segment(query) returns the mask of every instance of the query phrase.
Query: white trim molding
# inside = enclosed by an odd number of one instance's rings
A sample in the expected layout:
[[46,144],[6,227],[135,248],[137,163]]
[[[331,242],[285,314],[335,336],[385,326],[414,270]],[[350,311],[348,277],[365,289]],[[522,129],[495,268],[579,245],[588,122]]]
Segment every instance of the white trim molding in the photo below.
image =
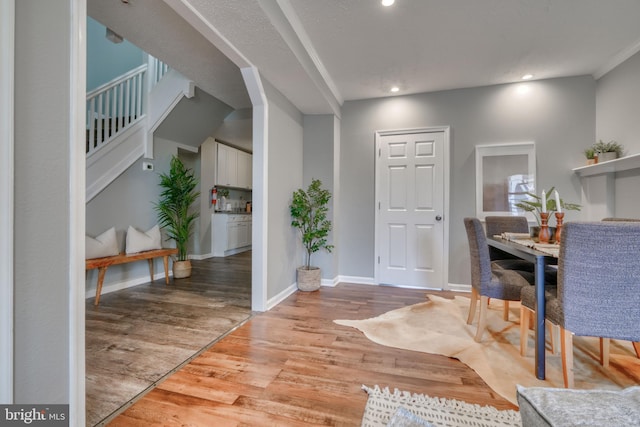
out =
[[15,0],[1,0],[0,5],[0,234],[2,238],[0,242],[0,314],[0,380],[0,404],[12,404],[14,383],[13,362],[13,289],[14,283],[13,268],[14,182],[14,62],[15,36]]
[[366,285],[378,285],[375,281],[374,277],[349,276],[339,275],[337,278],[337,283],[363,284]]
[[291,295],[297,291],[297,287],[296,283],[293,283],[275,296],[269,299],[266,304],[266,310],[270,310]]
[[269,147],[268,130],[269,112],[267,99],[258,70],[254,67],[246,67],[241,70],[253,107],[253,146],[252,167],[253,171],[252,194],[253,209],[252,222],[252,311],[267,311],[272,299],[267,301],[268,291],[267,271],[268,239],[268,190],[269,186],[268,173],[268,151]]
[[86,155],[85,151],[86,129],[86,25],[87,19],[86,0],[72,0],[69,5],[71,16],[69,31],[70,48],[69,67],[69,135],[70,139],[67,144],[69,159],[69,237],[68,269],[69,273],[69,311],[68,315],[69,329],[69,425],[84,426],[86,422],[85,359],[85,301],[84,297],[85,275],[85,215]]

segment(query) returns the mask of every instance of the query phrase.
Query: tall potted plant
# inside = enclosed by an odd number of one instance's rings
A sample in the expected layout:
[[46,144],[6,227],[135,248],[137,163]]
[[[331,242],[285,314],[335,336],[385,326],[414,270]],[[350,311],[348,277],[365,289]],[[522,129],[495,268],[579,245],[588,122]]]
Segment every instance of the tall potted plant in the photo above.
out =
[[169,173],[160,174],[160,186],[162,190],[159,201],[155,205],[160,226],[166,230],[168,238],[175,240],[178,251],[177,257],[173,263],[173,270],[174,278],[180,278],[191,277],[191,264],[188,258],[188,242],[193,232],[193,227],[196,219],[199,215],[198,211],[191,209],[200,194],[196,189],[198,182],[191,170],[187,168],[177,156],[172,156]]
[[327,220],[328,204],[332,194],[322,187],[321,180],[313,179],[307,190],[299,189],[294,192],[290,208],[290,212],[292,219],[291,225],[299,229],[302,242],[306,252],[306,261],[305,265],[297,269],[297,284],[299,289],[305,291],[313,291],[320,288],[321,278],[320,268],[311,265],[311,255],[319,250],[324,249],[330,253],[334,246],[329,244],[327,238],[332,226],[331,221]]

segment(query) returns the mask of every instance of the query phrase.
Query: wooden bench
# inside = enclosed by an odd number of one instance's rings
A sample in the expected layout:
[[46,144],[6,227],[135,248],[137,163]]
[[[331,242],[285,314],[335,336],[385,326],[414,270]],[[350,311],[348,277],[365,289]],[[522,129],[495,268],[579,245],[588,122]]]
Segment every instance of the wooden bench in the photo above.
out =
[[93,269],[99,269],[95,300],[94,304],[98,306],[106,270],[109,266],[129,263],[141,260],[148,260],[150,276],[152,282],[154,280],[153,265],[153,259],[163,257],[165,277],[166,284],[169,284],[169,277],[168,262],[169,256],[177,254],[178,250],[175,248],[165,248],[130,254],[122,253],[118,255],[100,258],[86,259],[86,271]]

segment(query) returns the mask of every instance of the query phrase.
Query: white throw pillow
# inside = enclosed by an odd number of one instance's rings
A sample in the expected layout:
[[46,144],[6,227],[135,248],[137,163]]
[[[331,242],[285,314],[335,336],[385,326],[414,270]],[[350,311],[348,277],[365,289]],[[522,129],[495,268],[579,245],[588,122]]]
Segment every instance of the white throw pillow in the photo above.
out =
[[85,243],[85,259],[99,258],[116,255],[120,254],[119,253],[115,228],[113,227],[94,238],[86,234]]
[[146,232],[139,231],[130,225],[126,235],[126,253],[129,254],[145,251],[156,249],[161,249],[161,233],[158,225],[156,225]]

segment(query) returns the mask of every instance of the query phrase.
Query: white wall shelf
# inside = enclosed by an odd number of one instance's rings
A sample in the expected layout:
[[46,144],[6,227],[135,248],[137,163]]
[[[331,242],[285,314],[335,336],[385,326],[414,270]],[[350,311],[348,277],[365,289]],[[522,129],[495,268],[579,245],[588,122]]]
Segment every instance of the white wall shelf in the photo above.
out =
[[634,169],[640,169],[640,153],[632,155],[592,165],[588,165],[572,169],[572,171],[582,177],[583,177],[607,173],[611,173]]

